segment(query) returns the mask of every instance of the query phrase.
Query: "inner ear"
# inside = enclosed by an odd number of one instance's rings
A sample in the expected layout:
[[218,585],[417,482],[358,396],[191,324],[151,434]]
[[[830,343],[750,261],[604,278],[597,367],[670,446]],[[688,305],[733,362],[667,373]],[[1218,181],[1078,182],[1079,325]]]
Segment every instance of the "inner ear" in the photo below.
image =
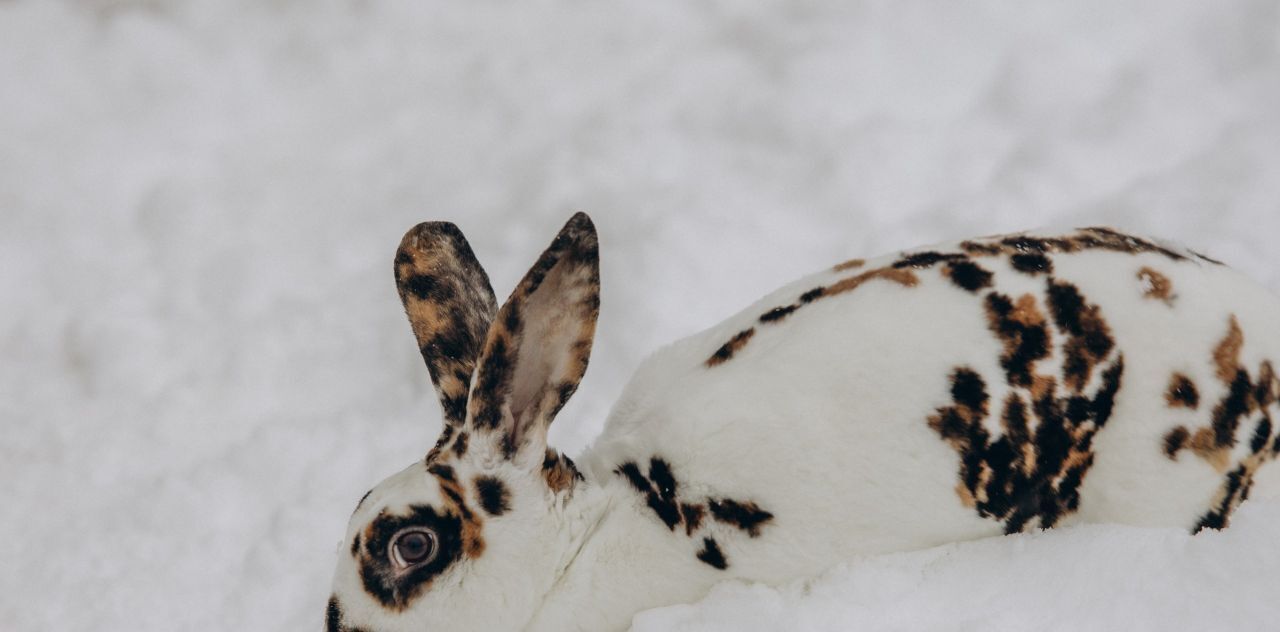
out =
[[545,446],[548,426],[576,389],[588,364],[599,307],[598,243],[594,227],[586,215],[580,213],[570,220],[513,292],[491,326],[479,364],[470,400],[471,422],[478,431],[491,431],[507,458],[526,446],[534,446],[540,459]]

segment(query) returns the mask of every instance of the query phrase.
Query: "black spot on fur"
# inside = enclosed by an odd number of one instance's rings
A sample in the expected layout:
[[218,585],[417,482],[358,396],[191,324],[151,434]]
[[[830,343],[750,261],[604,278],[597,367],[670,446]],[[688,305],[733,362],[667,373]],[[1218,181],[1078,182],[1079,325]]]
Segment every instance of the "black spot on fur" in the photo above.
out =
[[1272,426],[1270,419],[1264,416],[1258,423],[1256,427],[1250,443],[1250,451],[1255,454],[1262,452],[1271,436]]
[[468,449],[468,442],[469,436],[467,432],[464,431],[459,433],[456,440],[454,441],[452,450],[456,457],[464,457]]
[[1191,435],[1185,426],[1178,426],[1166,434],[1164,438],[1164,452],[1167,457],[1176,460],[1178,452],[1185,447]]
[[669,464],[663,460],[655,457],[650,460],[649,480],[656,486],[656,490],[651,490],[648,496],[648,505],[671,530],[680,522],[681,517],[676,497],[677,491],[677,484],[671,472]]
[[991,327],[1005,343],[1005,352],[1001,358],[1001,363],[1006,371],[1008,382],[1013,385],[1025,387],[1030,386],[1032,379],[1031,368],[1034,363],[1048,356],[1050,339],[1048,331],[1043,323],[1029,323],[1017,318],[1012,300],[1007,296],[993,292],[987,296],[986,302]]
[[648,480],[640,471],[636,463],[632,462],[626,462],[619,466],[615,471],[624,477],[631,485],[635,490],[643,494],[648,494],[651,490]]
[[784,307],[778,307],[771,310],[760,316],[759,321],[763,323],[768,323],[780,320],[787,316],[798,309],[798,305],[789,305]]
[[804,293],[799,297],[799,301],[803,304],[809,303],[821,297],[825,291],[825,287],[818,287]]
[[1226,265],[1221,261],[1217,260],[1197,251],[1190,251],[1193,255],[1202,260],[1209,263],[1216,265]]
[[454,397],[447,396],[441,399],[441,404],[445,420],[460,420],[465,419],[466,415],[467,399],[465,393]]
[[650,460],[650,467],[649,478],[657,485],[659,493],[666,497],[675,497],[677,484],[671,471],[669,465],[665,460],[655,457]]
[[505,398],[510,386],[511,373],[513,369],[510,356],[511,352],[504,337],[498,337],[493,339],[487,356],[477,374],[478,384],[473,388],[476,392],[484,394],[477,403],[473,421],[476,427],[484,429],[493,429],[498,427],[502,420],[501,403]]
[[728,564],[716,541],[712,538],[704,538],[703,543],[703,548],[696,554],[698,559],[707,564],[719,570],[727,570]]
[[509,511],[509,491],[503,482],[496,478],[488,476],[481,476],[476,479],[475,484],[482,508],[490,515],[499,516]]
[[638,466],[633,462],[622,463],[615,471],[624,477],[634,489],[644,495],[647,505],[669,529],[673,530],[681,520],[681,514],[676,498],[676,484],[667,463],[661,459],[653,458],[650,463],[650,472],[648,477],[642,474]]
[[444,367],[449,366],[456,362],[458,358],[471,355],[478,344],[469,331],[462,327],[452,327],[439,330],[420,351],[430,366],[434,364],[440,367],[432,371],[433,376],[442,375]]
[[1228,396],[1214,409],[1212,426],[1214,433],[1215,445],[1221,447],[1231,447],[1235,445],[1235,433],[1241,418],[1247,413],[1251,403],[1252,385],[1248,373],[1243,370],[1238,370],[1232,382]]
[[1070,284],[1051,281],[1048,290],[1049,303],[1055,323],[1064,330],[1079,336],[1083,331],[1081,320],[1084,307],[1084,300],[1076,287]]
[[371,489],[362,496],[358,502],[356,509],[358,511],[359,509],[364,503],[371,494],[373,490]]
[[[650,460],[648,475],[643,474],[636,462],[628,461],[618,466],[614,471],[627,480],[628,484],[645,498],[646,504],[672,532],[676,532],[676,527],[683,524],[685,534],[693,538],[703,525],[708,505],[712,516],[716,521],[733,526],[745,532],[752,538],[760,536],[761,527],[774,518],[771,513],[762,509],[755,502],[745,502],[728,499],[708,499],[706,504],[681,502],[679,498],[679,485],[668,463],[661,458],[655,457]],[[698,557],[703,561],[713,565],[723,563],[723,557],[713,542]]]
[[1010,257],[1010,263],[1015,270],[1029,274],[1051,273],[1053,270],[1052,261],[1042,254],[1038,253],[1023,253],[1021,254],[1015,254]]
[[447,465],[441,464],[433,464],[427,467],[428,472],[445,481],[452,482],[456,480],[453,468]]
[[947,275],[957,286],[971,292],[990,287],[993,274],[974,263],[970,261],[965,260],[961,261],[954,261],[947,264]]
[[953,399],[958,405],[967,407],[974,410],[983,410],[988,404],[988,395],[985,389],[985,385],[979,374],[969,368],[962,368],[957,370],[953,376],[951,392]]
[[755,328],[749,328],[738,333],[729,341],[720,347],[706,362],[707,366],[714,366],[722,363],[730,359],[736,352],[740,348],[755,334]]
[[1207,528],[1218,530],[1226,527],[1232,511],[1248,494],[1248,486],[1251,482],[1250,478],[1244,465],[1239,465],[1228,474],[1222,499],[1218,505],[1202,516],[1193,532],[1198,532]]
[[900,259],[892,264],[892,268],[928,268],[940,262],[965,260],[966,256],[962,254],[954,253],[949,253],[945,254],[934,251],[926,251],[909,255],[905,255]]
[[700,528],[705,511],[702,505],[681,504],[680,509],[681,515],[686,527],[686,534],[692,536],[693,533]]
[[473,514],[458,490],[453,485],[441,485],[441,492],[450,500],[460,513],[462,518],[469,522],[473,520]]
[[1172,407],[1184,407],[1192,409],[1198,408],[1200,400],[1198,390],[1194,383],[1187,377],[1183,375],[1175,375],[1170,384],[1166,397],[1168,404]]
[[440,283],[433,277],[426,275],[418,274],[412,276],[405,280],[404,287],[416,297],[425,300],[431,299],[437,295],[440,291],[446,291],[448,286]]
[[342,626],[342,610],[336,595],[332,595],[328,602],[326,610],[326,624],[325,628],[326,632],[358,632],[360,631]]
[[350,549],[351,554],[354,558],[358,556],[361,543],[361,535],[357,532],[352,539],[352,543]]
[[1095,235],[1096,239],[1081,238],[1080,241],[1087,246],[1097,248],[1135,254],[1146,252],[1158,253],[1175,261],[1186,260],[1185,256],[1162,246],[1138,237],[1127,235],[1106,227],[1088,227],[1080,230]]
[[770,512],[762,510],[753,502],[742,503],[729,499],[712,500],[708,503],[711,514],[717,521],[734,526],[745,531],[753,538],[760,536],[760,526],[772,520],[773,516]]

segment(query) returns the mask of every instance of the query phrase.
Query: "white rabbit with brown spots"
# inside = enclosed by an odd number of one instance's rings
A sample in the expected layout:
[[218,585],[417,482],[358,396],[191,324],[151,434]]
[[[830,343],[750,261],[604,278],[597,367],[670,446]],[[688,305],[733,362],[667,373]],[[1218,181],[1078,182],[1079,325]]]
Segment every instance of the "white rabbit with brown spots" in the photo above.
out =
[[853,556],[924,548],[947,542],[1080,523],[1104,522],[1217,529],[1227,527],[1232,511],[1252,493],[1277,493],[1280,468],[1267,466],[1280,452],[1280,382],[1272,362],[1280,359],[1280,300],[1227,267],[1194,252],[1101,228],[983,238],[838,265],[783,288],[720,325],[657,351],[636,373],[580,467],[547,446],[547,429],[586,371],[599,304],[598,240],[588,217],[574,215],[501,308],[467,242],[452,223],[423,223],[407,233],[394,262],[399,292],[443,408],[444,432],[425,458],[379,484],[356,506],[339,559],[326,619],[328,631],[400,632],[428,630],[622,630],[641,609],[696,600],[725,578],[778,584],[820,572]]

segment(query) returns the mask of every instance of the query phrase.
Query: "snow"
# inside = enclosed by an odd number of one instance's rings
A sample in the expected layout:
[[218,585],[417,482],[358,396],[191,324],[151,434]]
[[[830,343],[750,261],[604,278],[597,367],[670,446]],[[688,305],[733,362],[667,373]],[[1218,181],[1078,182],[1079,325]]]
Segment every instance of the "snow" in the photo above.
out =
[[1202,630],[1275,630],[1275,587],[1280,585],[1280,548],[1274,546],[1274,526],[1280,519],[1280,503],[1270,502],[1242,506],[1231,529],[1193,537],[1182,530],[1096,525],[953,544],[923,551],[877,556],[844,564],[819,579],[779,588],[724,582],[700,603],[653,609],[636,617],[635,632],[727,631],[738,632],[770,631],[825,632],[848,630],[971,631],[986,630],[1125,630],[1129,631]]
[[[1004,2],[582,2],[543,0],[508,6],[491,2],[228,0],[0,0],[0,335],[0,619],[9,630],[317,630],[345,517],[368,486],[423,454],[438,429],[438,411],[395,295],[389,260],[403,230],[424,219],[450,219],[465,230],[500,294],[506,294],[573,209],[590,211],[602,235],[604,302],[592,369],[551,435],[572,454],[590,442],[633,366],[654,346],[713,324],[779,284],[837,261],[950,238],[1047,225],[1110,224],[1191,243],[1280,290],[1280,3],[1273,0],[1060,1],[1015,8]],[[1259,502],[1229,532],[1192,538],[1170,531],[1099,526],[860,560],[804,587],[725,586],[699,604],[643,613],[635,629],[991,629],[1120,627],[1261,629],[1278,615],[1276,541],[1268,532],[1280,509]]]

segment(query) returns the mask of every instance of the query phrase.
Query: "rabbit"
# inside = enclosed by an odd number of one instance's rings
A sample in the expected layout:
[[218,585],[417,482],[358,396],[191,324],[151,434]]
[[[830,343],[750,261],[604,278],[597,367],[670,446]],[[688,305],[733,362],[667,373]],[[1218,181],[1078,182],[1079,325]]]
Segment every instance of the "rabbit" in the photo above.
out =
[[1219,262],[1180,247],[1103,228],[979,238],[835,265],[778,290],[724,323],[663,348],[642,363],[610,414],[601,436],[575,462],[547,445],[547,431],[587,370],[600,301],[598,239],[589,217],[574,214],[501,307],[467,241],[452,223],[424,223],[408,231],[395,257],[396,285],[443,410],[443,433],[424,458],[377,485],[360,500],[349,522],[326,612],[327,631],[380,632],[435,630],[624,630],[638,610],[698,600],[717,582],[732,579],[777,584],[809,576],[856,557],[1087,522],[1221,530],[1250,493],[1276,493],[1280,467],[1264,468],[1280,451],[1280,383],[1272,361],[1280,357],[1280,299]]

